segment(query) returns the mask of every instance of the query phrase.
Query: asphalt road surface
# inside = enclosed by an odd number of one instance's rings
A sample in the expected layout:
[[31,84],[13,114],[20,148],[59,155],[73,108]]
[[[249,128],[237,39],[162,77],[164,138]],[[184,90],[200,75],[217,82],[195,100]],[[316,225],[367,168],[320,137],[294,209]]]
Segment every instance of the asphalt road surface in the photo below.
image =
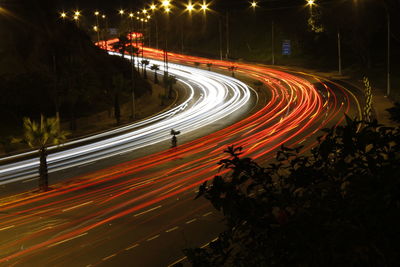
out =
[[[192,131],[182,131],[178,147],[169,149],[168,132],[170,125],[166,128],[165,140],[126,152],[121,155],[111,156],[86,164],[51,172],[52,190],[44,193],[26,192],[0,199],[0,265],[11,266],[166,266],[183,259],[182,249],[194,246],[202,246],[213,240],[224,227],[221,215],[217,212],[203,199],[194,200],[198,186],[213,177],[218,171],[217,162],[224,157],[223,150],[229,145],[241,145],[244,149],[244,156],[250,156],[260,162],[267,162],[273,159],[275,151],[283,144],[290,146],[304,145],[303,154],[316,144],[315,137],[322,134],[319,129],[337,125],[343,121],[345,113],[352,117],[360,113],[357,95],[340,84],[307,74],[276,70],[263,66],[247,64],[237,64],[236,76],[250,85],[255,80],[261,81],[263,85],[252,89],[248,88],[249,95],[244,104],[229,114],[222,114],[220,118],[214,119]],[[197,69],[188,70],[213,76],[223,74],[232,63],[221,61],[212,61],[214,72]],[[207,63],[211,60],[172,54],[169,57],[171,62],[189,65],[195,62]],[[3,186],[2,192],[16,190],[23,185],[33,188],[37,183],[33,178],[19,180]],[[222,105],[234,97],[233,89],[227,89],[225,85],[215,85],[216,90],[225,90],[214,94],[224,94],[223,101],[217,105]],[[198,96],[192,103],[198,103],[205,95],[201,84],[192,88]],[[148,48],[145,55],[153,60],[161,57],[161,52]],[[219,112],[215,106],[204,117],[210,117]],[[195,126],[199,117],[195,117],[189,124],[188,129]],[[245,93],[239,93],[238,103],[247,97]],[[191,82],[185,78],[180,78],[182,84]],[[238,84],[243,84],[227,77],[228,81]],[[193,90],[187,85],[186,90]]]

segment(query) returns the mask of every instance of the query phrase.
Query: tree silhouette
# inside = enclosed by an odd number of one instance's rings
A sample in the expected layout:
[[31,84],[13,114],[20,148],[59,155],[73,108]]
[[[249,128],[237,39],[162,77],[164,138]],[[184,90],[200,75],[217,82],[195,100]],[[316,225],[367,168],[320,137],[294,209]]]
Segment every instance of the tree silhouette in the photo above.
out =
[[326,136],[318,138],[319,145],[312,150],[310,155],[300,153],[302,147],[294,148],[283,147],[277,154],[275,162],[263,168],[250,158],[242,157],[242,147],[229,147],[226,151],[229,157],[220,161],[221,169],[230,170],[229,174],[216,176],[210,184],[206,182],[200,187],[198,197],[202,196],[209,200],[215,208],[224,214],[227,230],[220,234],[218,239],[205,248],[186,249],[185,253],[193,266],[396,266],[400,259],[398,249],[400,214],[400,166],[398,162],[400,155],[400,133],[398,128],[385,127],[374,122],[356,122],[347,118],[347,125],[325,130]]
[[398,102],[396,102],[394,107],[387,109],[387,110],[390,114],[390,119],[393,121],[400,123],[400,103]]
[[153,64],[150,69],[154,71],[154,81],[157,85],[159,83],[158,78],[157,71],[158,71],[160,70],[159,65],[155,64]]
[[143,74],[144,79],[147,79],[147,70],[146,72],[147,67],[150,63],[150,61],[148,60],[142,60],[141,62]]
[[58,145],[65,141],[68,134],[68,132],[60,130],[59,125],[59,120],[56,118],[46,118],[42,115],[39,123],[33,121],[29,118],[24,118],[23,122],[24,136],[22,139],[14,139],[13,142],[23,142],[28,144],[32,148],[38,149],[39,156],[40,160],[39,173],[39,189],[44,191],[48,191],[48,177],[47,154],[47,146],[51,144]]

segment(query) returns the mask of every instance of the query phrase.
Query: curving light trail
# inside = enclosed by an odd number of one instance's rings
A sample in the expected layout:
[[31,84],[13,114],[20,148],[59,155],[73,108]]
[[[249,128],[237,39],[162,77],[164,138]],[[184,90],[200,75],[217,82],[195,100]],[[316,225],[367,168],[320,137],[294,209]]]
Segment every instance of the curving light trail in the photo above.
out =
[[[177,129],[186,133],[197,130],[214,122],[222,119],[248,104],[250,97],[250,90],[248,86],[241,82],[226,76],[171,63],[168,72],[178,77],[179,82],[183,84],[189,91],[187,99],[177,106],[163,113],[130,125],[77,140],[68,142],[62,146],[76,146],[59,152],[51,153],[48,157],[49,171],[53,172],[76,167],[155,144],[170,139],[170,129]],[[0,185],[37,176],[39,162],[38,157],[3,165],[0,171]],[[4,161],[23,156],[34,154],[34,151],[2,159]],[[149,60],[153,64],[162,64],[156,60]],[[100,141],[92,141],[102,138]]]
[[[181,209],[183,219],[193,213],[187,201],[192,198],[193,190],[205,181],[212,179],[218,168],[217,162],[222,158],[222,149],[228,145],[242,145],[245,149],[244,155],[263,160],[271,158],[274,151],[282,145],[294,146],[301,144],[306,146],[305,151],[314,144],[313,140],[319,129],[338,124],[342,121],[344,113],[356,114],[360,111],[351,109],[353,105],[359,105],[356,98],[344,88],[331,82],[315,77],[303,75],[295,75],[261,66],[238,64],[240,74],[263,82],[268,89],[259,92],[260,104],[249,116],[221,130],[177,147],[127,162],[77,178],[74,183],[55,185],[52,191],[35,195],[25,194],[5,200],[0,205],[0,234],[8,233],[14,237],[0,240],[0,263],[8,262],[25,264],[34,261],[49,265],[55,265],[61,261],[66,264],[73,259],[69,255],[77,255],[106,246],[112,241],[101,236],[103,231],[110,234],[113,244],[120,244],[121,249],[116,249],[111,257],[117,257],[129,244],[125,244],[124,237],[133,232],[144,231],[150,226],[142,226],[141,215],[156,210],[158,214],[151,217],[152,225],[156,222],[163,222],[161,218],[173,210]],[[249,93],[247,86],[240,86],[236,94],[233,85],[242,84],[233,79],[210,72],[200,72],[206,77],[221,77],[225,85],[217,85],[215,78],[206,81],[207,86],[218,88],[214,93],[198,84],[203,96],[195,100],[195,112],[184,115],[187,110],[177,112],[173,117],[181,119],[190,118],[188,122],[179,126],[191,129],[191,123],[202,125],[201,121],[213,121],[223,115],[226,109],[236,110],[244,105],[248,101]],[[149,235],[145,234],[138,239],[129,241],[135,242],[159,235],[171,226],[166,222],[149,230]],[[204,59],[171,54],[170,61],[200,62],[210,62]],[[161,52],[146,48],[146,56],[155,59],[160,58]],[[232,63],[213,61],[214,67],[224,69]],[[178,196],[182,200],[176,204],[170,204],[170,200]],[[82,246],[62,246],[70,241]],[[213,109],[204,115],[200,112],[207,108]],[[51,258],[43,259],[41,255],[55,255]],[[117,226],[110,232],[109,227],[111,223]],[[211,97],[210,102],[201,102],[206,97]],[[109,255],[101,255],[99,259],[107,259]],[[167,133],[171,126],[167,124],[164,129]],[[171,63],[171,70],[179,67]],[[236,108],[232,107],[233,103],[238,103]],[[150,139],[147,143],[151,144],[154,140]],[[190,69],[191,74],[198,72]],[[68,217],[69,212],[75,215]],[[225,104],[231,100],[230,106]],[[219,103],[215,98],[222,99]]]

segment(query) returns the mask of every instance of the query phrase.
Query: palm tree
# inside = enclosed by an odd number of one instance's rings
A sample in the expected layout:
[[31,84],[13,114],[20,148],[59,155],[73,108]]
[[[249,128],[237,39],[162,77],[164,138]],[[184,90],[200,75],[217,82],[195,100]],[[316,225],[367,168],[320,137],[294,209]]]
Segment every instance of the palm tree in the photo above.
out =
[[176,131],[173,129],[172,128],[170,134],[172,135],[171,146],[171,148],[175,148],[177,145],[177,137],[175,137],[181,133],[180,131]]
[[209,71],[211,71],[211,68],[213,64],[212,63],[208,63],[206,64],[207,66]]
[[[127,51],[129,51],[130,55],[138,55],[139,51],[139,48],[138,48],[134,46],[129,44],[129,45],[126,46]],[[133,65],[134,70],[135,68],[135,61],[133,56],[131,62]]]
[[177,80],[175,76],[169,75],[171,76],[168,76],[166,80],[168,91],[168,98],[171,98],[172,96],[173,85],[177,83]]
[[122,54],[121,55],[123,58],[128,45],[130,44],[130,40],[128,38],[125,34],[121,34],[118,38],[118,42],[114,43],[113,45],[113,49]]
[[150,69],[154,71],[154,81],[157,85],[159,83],[157,73],[158,70],[160,70],[159,65],[155,64],[153,64]]
[[114,90],[114,114],[116,121],[118,125],[121,123],[121,114],[120,99],[119,101],[120,96],[120,92],[125,88],[126,84],[125,80],[122,74],[115,74],[112,78],[112,83]]
[[56,118],[45,118],[42,114],[40,123],[33,121],[29,118],[24,118],[23,120],[24,136],[22,140],[14,139],[13,142],[24,142],[28,144],[31,148],[35,148],[39,149],[38,151],[40,159],[39,174],[40,174],[39,181],[39,189],[44,191],[48,191],[48,177],[47,154],[47,146],[52,144],[54,145],[58,145],[62,143],[66,140],[66,137],[69,133],[65,131],[61,131],[59,127],[59,120]]
[[143,60],[141,61],[143,74],[144,79],[147,79],[147,72],[146,70],[147,66],[151,63],[147,60]]

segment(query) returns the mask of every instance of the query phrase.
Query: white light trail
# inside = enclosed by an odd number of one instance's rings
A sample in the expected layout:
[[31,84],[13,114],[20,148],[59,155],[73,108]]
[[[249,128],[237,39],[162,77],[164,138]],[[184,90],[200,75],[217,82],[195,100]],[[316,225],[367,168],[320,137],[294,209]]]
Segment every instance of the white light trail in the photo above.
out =
[[[216,73],[191,67],[169,63],[169,71],[188,91],[188,97],[181,104],[153,117],[119,128],[68,142],[63,145],[64,150],[57,152],[50,152],[56,147],[50,147],[48,159],[49,172],[54,172],[84,165],[96,161],[132,151],[170,139],[170,130],[175,129],[180,131],[184,134],[194,131],[211,124],[230,115],[248,104],[251,96],[250,89],[247,85],[233,78]],[[2,161],[17,159],[23,156],[32,156],[33,158],[9,164],[2,165],[0,169],[0,185],[31,178],[38,176],[39,159],[35,157],[36,151],[25,153],[0,159]],[[160,72],[164,71],[163,62],[149,59],[150,65],[155,64],[160,65]],[[118,53],[110,52],[110,54],[118,55]],[[125,56],[128,60],[131,56]]]

